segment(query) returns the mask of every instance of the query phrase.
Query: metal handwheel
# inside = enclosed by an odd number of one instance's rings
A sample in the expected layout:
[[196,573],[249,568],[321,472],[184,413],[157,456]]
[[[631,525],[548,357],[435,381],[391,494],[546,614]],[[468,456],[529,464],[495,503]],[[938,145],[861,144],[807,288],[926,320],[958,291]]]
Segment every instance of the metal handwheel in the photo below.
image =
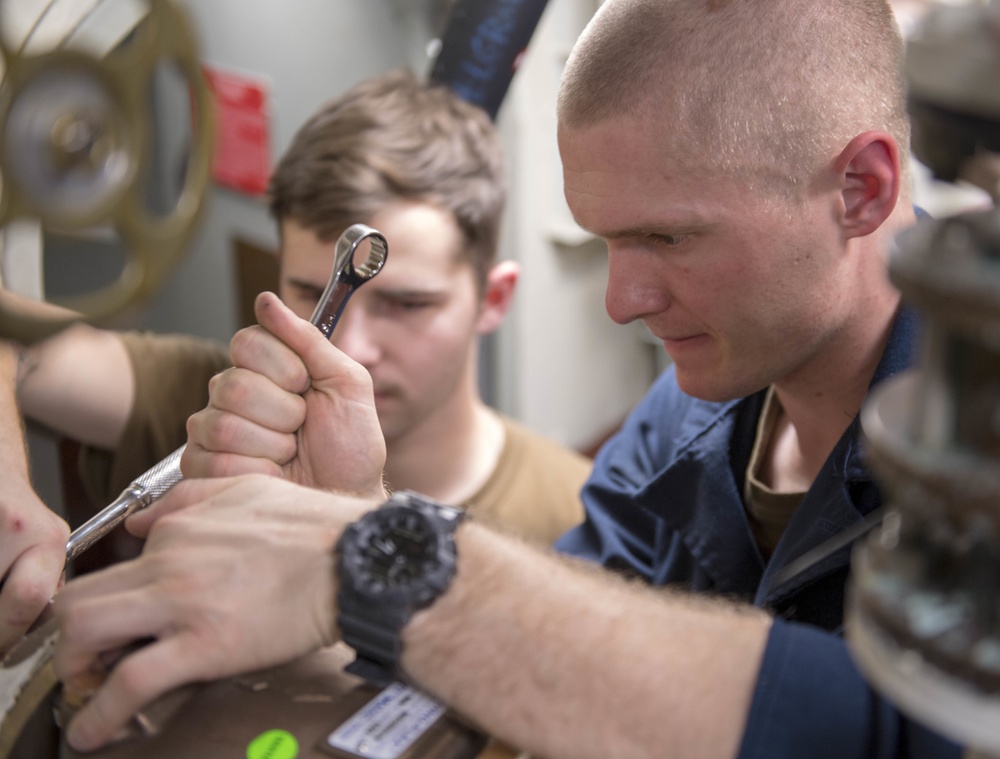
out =
[[0,666],[0,759],[7,759],[18,744],[23,732],[41,706],[49,699],[58,683],[52,661],[52,655],[57,636],[55,620],[44,624],[21,640],[7,655]]
[[[18,219],[36,219],[44,229],[64,233],[109,227],[120,236],[126,251],[126,263],[118,280],[102,289],[56,302],[98,325],[148,299],[178,262],[192,235],[208,185],[213,129],[211,93],[199,65],[193,31],[187,19],[171,0],[148,0],[148,11],[124,41],[102,58],[78,49],[56,49],[32,55],[0,38],[5,73],[0,90],[0,229]],[[184,184],[173,209],[163,215],[152,212],[145,204],[143,183],[151,173],[151,128],[148,98],[157,69],[163,62],[175,66],[191,92],[192,141],[188,152]],[[0,336],[28,343],[44,338],[76,319],[37,319],[0,297]]]

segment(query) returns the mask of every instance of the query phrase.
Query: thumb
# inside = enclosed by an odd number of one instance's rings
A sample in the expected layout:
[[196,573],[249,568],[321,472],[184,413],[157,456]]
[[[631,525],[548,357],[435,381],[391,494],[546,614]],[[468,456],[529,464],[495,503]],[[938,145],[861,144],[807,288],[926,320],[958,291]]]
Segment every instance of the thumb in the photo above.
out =
[[[336,352],[321,331],[309,321],[301,318],[292,311],[273,292],[262,292],[257,297],[254,304],[255,314],[261,327],[280,340],[301,358],[311,376],[317,376],[316,367],[322,368],[328,361],[331,351]],[[318,375],[326,373],[319,370]]]
[[348,397],[357,396],[363,399],[372,394],[370,377],[366,370],[333,345],[323,334],[318,327],[294,314],[274,293],[263,292],[255,300],[255,313],[261,326],[284,343],[300,357],[308,372],[314,387],[327,386]]

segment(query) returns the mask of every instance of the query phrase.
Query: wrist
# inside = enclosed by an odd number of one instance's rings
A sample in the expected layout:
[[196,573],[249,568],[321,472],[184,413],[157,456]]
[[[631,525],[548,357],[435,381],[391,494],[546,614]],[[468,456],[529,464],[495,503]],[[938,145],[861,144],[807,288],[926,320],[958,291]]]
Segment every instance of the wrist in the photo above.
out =
[[449,588],[458,564],[453,534],[465,515],[461,510],[439,504],[413,492],[403,491],[347,528],[337,543],[337,625],[345,642],[357,651],[357,660],[347,669],[381,686],[401,675],[402,631],[415,612],[430,605]]

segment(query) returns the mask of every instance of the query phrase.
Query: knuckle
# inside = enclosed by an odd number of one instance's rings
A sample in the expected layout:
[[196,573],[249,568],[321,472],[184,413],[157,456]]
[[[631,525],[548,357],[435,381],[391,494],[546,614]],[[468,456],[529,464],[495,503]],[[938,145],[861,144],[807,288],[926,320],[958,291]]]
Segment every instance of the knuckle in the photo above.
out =
[[[182,466],[192,465],[197,468],[204,466],[204,457],[219,453],[235,451],[236,442],[240,440],[245,421],[241,418],[230,413],[216,411],[199,415],[197,419],[189,418],[187,427],[189,439],[196,443],[197,448],[187,447],[183,455]],[[205,453],[198,454],[198,448]]]
[[219,478],[232,476],[244,473],[248,468],[246,463],[241,465],[241,461],[245,462],[246,460],[240,457],[221,455],[212,458],[208,467],[208,476],[215,478]]
[[141,703],[145,701],[145,692],[149,679],[139,661],[134,657],[129,656],[119,662],[115,667],[113,675],[116,679],[117,690],[131,703]]
[[[185,429],[189,439],[197,437],[204,424],[205,416],[207,412],[203,410],[190,415],[187,419],[185,425]],[[187,456],[187,448],[182,456],[182,462]]]
[[243,420],[239,417],[229,414],[219,414],[207,432],[207,441],[212,450],[223,452],[238,452],[235,445],[240,439],[240,431],[243,426]]
[[259,392],[255,390],[256,384],[253,379],[254,375],[246,370],[235,370],[229,370],[229,374],[224,382],[220,382],[213,396],[213,405],[223,409],[236,411],[245,408],[248,402],[252,402]]
[[83,638],[88,629],[87,615],[80,605],[69,600],[65,594],[61,594],[54,606],[54,613],[59,622],[59,626],[63,639],[77,640]]
[[285,375],[282,380],[283,386],[290,392],[300,395],[308,390],[311,384],[311,380],[310,375],[305,366],[300,362],[291,362],[284,366]]
[[277,459],[277,463],[283,465],[288,463],[297,456],[297,444],[293,436],[284,436],[283,439],[284,443]]
[[305,422],[307,417],[307,403],[303,397],[295,395],[287,398],[281,410],[280,425],[277,429],[282,433],[293,434],[297,432]]
[[239,456],[217,456],[211,465],[212,472],[210,476],[219,478],[253,474],[273,475],[280,469],[276,463],[265,459],[256,459]]
[[31,580],[18,583],[15,595],[16,599],[15,608],[20,612],[16,615],[18,624],[29,624],[33,621],[37,611],[47,603],[50,597],[50,589],[47,583]]
[[243,327],[235,333],[230,342],[230,356],[233,362],[234,366],[242,366],[255,352],[255,346],[258,342],[256,336],[260,329],[258,326]]

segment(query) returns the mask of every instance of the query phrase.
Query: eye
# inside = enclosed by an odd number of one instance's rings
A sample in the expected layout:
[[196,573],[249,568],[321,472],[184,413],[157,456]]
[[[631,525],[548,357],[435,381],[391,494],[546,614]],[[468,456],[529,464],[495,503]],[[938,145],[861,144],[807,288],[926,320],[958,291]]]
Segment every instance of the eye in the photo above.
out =
[[300,303],[309,305],[313,307],[317,304],[323,293],[322,289],[314,287],[296,285],[293,291],[294,296]]
[[411,313],[418,313],[436,306],[440,302],[436,298],[407,294],[383,294],[378,300],[379,308],[383,313],[400,315]]
[[434,305],[432,301],[420,299],[403,299],[395,302],[396,307],[402,310],[409,311],[416,311],[428,308]]
[[657,245],[668,247],[676,247],[682,244],[690,236],[682,234],[663,234],[651,233],[645,236],[647,240]]

